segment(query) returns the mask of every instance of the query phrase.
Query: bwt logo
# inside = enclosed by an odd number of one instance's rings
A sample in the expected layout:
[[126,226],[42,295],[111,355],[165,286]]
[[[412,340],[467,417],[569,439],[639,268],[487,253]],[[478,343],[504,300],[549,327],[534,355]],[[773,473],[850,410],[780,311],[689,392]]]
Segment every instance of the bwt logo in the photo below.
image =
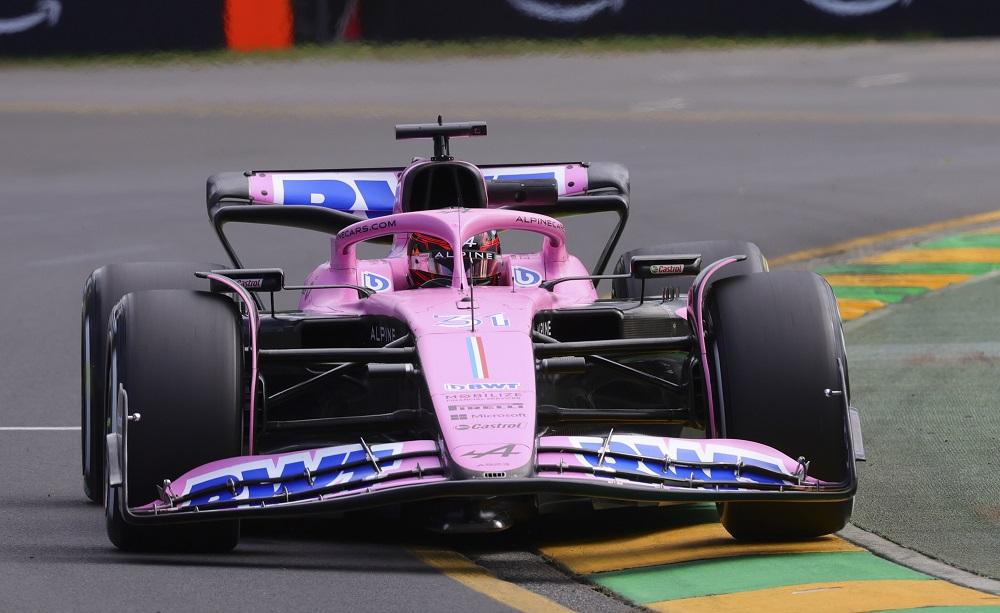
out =
[[343,211],[352,210],[358,202],[360,194],[360,202],[367,211],[377,213],[388,213],[392,211],[395,197],[390,182],[383,180],[352,180],[358,191],[348,182],[334,179],[285,179],[283,183],[284,192],[283,205],[317,205]]
[[[194,478],[185,489],[194,497],[187,503],[191,506],[249,498],[253,499],[270,497],[285,493],[292,494],[322,488],[334,483],[353,482],[373,477],[376,473],[368,458],[367,452],[362,448],[331,448],[330,453],[313,458],[306,454],[297,454],[276,464],[271,462],[254,462],[234,467],[221,473],[215,472],[200,478]],[[392,448],[372,450],[373,455],[380,459],[395,454]],[[248,482],[248,484],[231,488],[218,488],[231,482]],[[383,470],[397,468],[396,461],[382,465]],[[306,476],[306,467],[314,476],[311,482]],[[278,479],[277,483],[263,482]]]
[[[675,479],[709,482],[731,482],[740,480],[754,483],[773,484],[781,483],[780,479],[747,471],[743,472],[738,479],[733,468],[722,468],[696,467],[663,463],[664,451],[660,446],[638,443],[630,444],[619,441],[612,441],[605,450],[611,454],[603,458],[603,465],[611,467],[620,472],[629,473],[650,474]],[[704,463],[737,463],[741,460],[735,453],[731,454],[717,451],[705,453],[704,457],[696,449],[677,448],[675,460],[691,464]],[[602,450],[603,444],[599,442],[583,441],[578,446],[595,453],[580,456],[587,464],[596,467],[602,464],[598,454]],[[777,472],[783,472],[780,466],[760,460],[753,460],[744,457],[741,461]],[[634,456],[645,456],[639,460]]]
[[462,384],[446,383],[444,386],[446,391],[486,390],[504,390],[519,389],[520,383],[476,383]]
[[363,286],[377,292],[383,292],[391,288],[391,283],[388,278],[371,272],[365,272],[362,276],[362,282]]
[[542,274],[532,269],[524,267],[514,266],[512,270],[512,277],[515,285],[521,287],[531,287],[538,286],[543,280]]

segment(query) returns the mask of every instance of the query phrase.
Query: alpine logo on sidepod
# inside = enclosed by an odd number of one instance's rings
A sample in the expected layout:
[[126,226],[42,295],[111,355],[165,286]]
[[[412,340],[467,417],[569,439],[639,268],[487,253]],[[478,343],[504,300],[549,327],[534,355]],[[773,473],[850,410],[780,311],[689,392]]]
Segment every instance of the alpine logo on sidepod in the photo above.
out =
[[391,288],[391,281],[386,277],[370,272],[364,272],[362,276],[362,285],[367,288],[372,290],[377,293],[386,291]]
[[532,269],[515,265],[512,269],[512,276],[514,284],[519,287],[533,287],[537,286],[542,282],[543,278],[542,274]]

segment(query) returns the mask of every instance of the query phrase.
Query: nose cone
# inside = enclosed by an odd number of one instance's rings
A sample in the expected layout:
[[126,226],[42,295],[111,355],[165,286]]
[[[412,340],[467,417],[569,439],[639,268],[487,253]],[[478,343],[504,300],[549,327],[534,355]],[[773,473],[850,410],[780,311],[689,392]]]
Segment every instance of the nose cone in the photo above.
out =
[[501,477],[515,470],[519,474],[526,472],[533,454],[535,427],[535,379],[532,343],[525,331],[496,331],[480,325],[475,332],[468,331],[452,334],[432,335],[418,342],[423,364],[427,355],[443,356],[442,361],[425,374],[445,443],[454,464],[472,473],[472,477]]

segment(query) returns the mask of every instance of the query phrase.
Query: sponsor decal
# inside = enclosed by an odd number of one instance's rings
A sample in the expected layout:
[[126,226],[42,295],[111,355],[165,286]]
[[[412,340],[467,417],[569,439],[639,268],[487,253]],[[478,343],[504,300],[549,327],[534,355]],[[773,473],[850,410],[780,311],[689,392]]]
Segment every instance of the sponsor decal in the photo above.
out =
[[263,278],[249,278],[247,279],[232,279],[234,280],[243,287],[247,289],[254,289],[262,287],[263,283]]
[[886,10],[897,4],[903,7],[909,6],[913,0],[803,0],[808,4],[824,12],[841,17],[857,17],[869,15]]
[[[723,468],[700,468],[681,466],[662,461],[664,457],[670,457],[680,462],[693,462],[744,463],[784,473],[779,464],[752,457],[738,449],[706,450],[702,453],[698,448],[678,446],[668,450],[651,437],[631,437],[624,440],[612,440],[607,448],[608,452],[644,456],[658,459],[649,461],[632,458],[604,455],[603,464],[618,471],[655,475],[686,480],[693,479],[697,481],[743,481],[755,483],[776,484],[782,482],[774,478],[744,471],[737,477],[733,469]],[[595,452],[600,452],[604,443],[599,439],[573,440],[575,446]],[[585,463],[595,467],[599,465],[598,455],[578,455]]]
[[514,382],[486,382],[482,383],[444,383],[445,391],[462,391],[493,390],[512,390],[520,388],[520,383]]
[[563,230],[564,226],[562,223],[550,218],[527,216],[520,215],[515,218],[515,221],[528,225],[539,225]]
[[395,186],[385,179],[351,179],[343,176],[343,180],[332,178],[289,178],[281,181],[282,189],[281,203],[288,205],[312,205],[344,211],[367,212],[382,214],[391,212],[394,202],[394,192]]
[[544,21],[563,23],[580,23],[588,21],[598,14],[606,10],[615,13],[620,12],[625,5],[625,0],[588,0],[580,2],[555,2],[548,0],[508,0],[509,4],[515,9],[528,16]]
[[[492,252],[468,251],[463,251],[463,259],[470,261],[489,260],[495,260],[500,258],[500,254]],[[437,260],[453,260],[453,253],[450,251],[436,251],[430,256]]]
[[[627,0],[583,0],[572,2],[545,0],[507,0],[511,7],[525,15],[539,20],[555,23],[581,23],[589,21],[602,12],[619,13],[624,7]],[[808,4],[824,12],[841,17],[861,17],[881,12],[895,5],[906,7],[910,5],[913,0],[803,0]]]
[[500,404],[449,405],[448,409],[452,420],[519,420],[526,419],[530,416],[524,411],[524,403],[502,403]]
[[[322,488],[334,483],[353,482],[373,477],[376,473],[368,458],[366,451],[359,445],[349,445],[284,455],[276,461],[269,458],[251,461],[188,479],[182,494],[193,494],[192,500],[184,505],[194,506],[214,502],[274,496],[285,491],[291,494]],[[404,447],[400,442],[370,447],[375,458],[382,458],[400,453]],[[209,491],[220,486],[234,482],[273,479],[281,481],[274,483],[258,483]],[[381,464],[382,471],[392,470],[400,467],[400,459]],[[350,469],[337,470],[338,466],[353,465]]]
[[445,394],[444,399],[449,402],[480,402],[503,401],[516,401],[522,399],[522,393],[509,391],[500,392],[496,391],[489,391],[487,392],[469,392]]
[[471,368],[473,378],[478,379],[485,379],[489,378],[489,372],[485,354],[485,350],[482,338],[478,336],[470,336],[466,338],[466,346]]
[[460,431],[469,430],[503,430],[520,429],[525,425],[522,423],[489,423],[461,424],[456,425],[455,429]]
[[551,327],[552,323],[551,320],[539,321],[535,326],[534,330],[539,333],[547,336],[551,336]]
[[342,231],[337,234],[337,239],[345,239],[356,235],[394,228],[397,224],[396,220],[384,220],[351,227]]
[[19,17],[0,19],[0,35],[21,33],[44,24],[51,28],[58,24],[62,10],[62,3],[57,0],[40,0],[36,3],[34,11]]
[[[531,451],[526,445],[511,443],[489,448],[483,447],[474,447],[463,453],[461,453],[461,457],[469,457],[475,459],[480,459],[486,457],[494,456],[506,458],[513,456],[518,456]],[[462,445],[459,449],[466,447]]]
[[680,274],[684,272],[684,264],[654,264],[650,266],[650,274],[657,275],[667,275]]
[[398,335],[396,331],[392,326],[378,325],[373,325],[370,332],[370,341],[384,344],[396,340]]
[[492,410],[524,410],[524,403],[502,403],[500,404],[480,404],[458,405],[448,405],[449,411],[469,411]]
[[391,282],[389,278],[370,272],[364,272],[362,275],[362,285],[378,293],[390,290],[391,288]]
[[516,287],[532,287],[537,286],[543,281],[543,275],[537,271],[530,268],[515,266],[512,269],[512,279]]

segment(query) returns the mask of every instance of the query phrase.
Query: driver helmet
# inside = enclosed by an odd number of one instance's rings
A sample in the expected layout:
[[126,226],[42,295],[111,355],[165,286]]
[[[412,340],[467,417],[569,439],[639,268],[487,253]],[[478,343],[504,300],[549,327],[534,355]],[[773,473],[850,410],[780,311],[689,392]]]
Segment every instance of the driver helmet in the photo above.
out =
[[[453,254],[449,243],[441,239],[421,233],[412,233],[408,239],[407,250],[409,264],[409,280],[412,287],[444,287],[450,285],[453,272]],[[498,231],[492,230],[472,236],[464,244],[462,250],[462,258],[469,283],[475,285],[498,285],[500,281],[501,261],[501,246]]]

